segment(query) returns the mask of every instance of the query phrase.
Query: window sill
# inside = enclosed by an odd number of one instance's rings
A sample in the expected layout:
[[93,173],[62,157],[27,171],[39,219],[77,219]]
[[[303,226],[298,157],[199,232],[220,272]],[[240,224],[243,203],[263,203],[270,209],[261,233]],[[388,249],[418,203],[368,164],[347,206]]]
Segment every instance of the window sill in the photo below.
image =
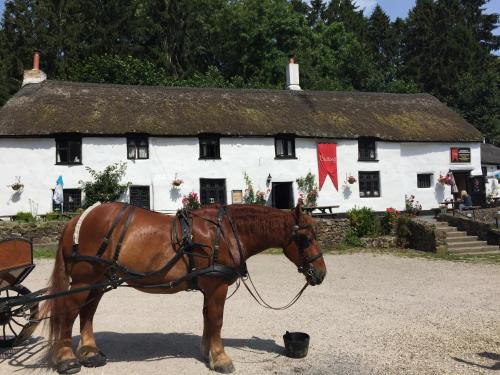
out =
[[295,156],[275,156],[274,160],[294,160],[299,159]]
[[377,159],[358,159],[358,162],[379,162],[379,160]]
[[56,161],[55,165],[62,166],[74,166],[83,165],[83,163],[79,162],[81,163],[57,163]]
[[378,198],[381,198],[381,196],[360,196],[361,199]]
[[208,157],[204,158],[201,157],[197,160],[221,160],[221,157],[217,157],[211,158]]
[[127,158],[127,160],[149,160],[149,156],[148,158]]

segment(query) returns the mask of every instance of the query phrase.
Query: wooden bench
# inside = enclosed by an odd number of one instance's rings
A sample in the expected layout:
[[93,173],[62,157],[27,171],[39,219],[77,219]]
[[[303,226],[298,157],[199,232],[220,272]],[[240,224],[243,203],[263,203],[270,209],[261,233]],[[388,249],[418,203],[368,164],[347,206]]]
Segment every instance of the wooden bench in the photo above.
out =
[[[333,205],[331,206],[323,206],[309,207],[305,207],[304,210],[308,213],[309,213],[314,217],[333,217],[334,212],[333,211],[334,208],[338,208],[341,206],[337,205]],[[313,212],[317,210],[321,211],[318,213]]]
[[472,215],[474,221],[475,219],[475,214],[476,210],[480,209],[482,207],[480,206],[467,206],[462,208],[462,212],[468,211],[472,211]]

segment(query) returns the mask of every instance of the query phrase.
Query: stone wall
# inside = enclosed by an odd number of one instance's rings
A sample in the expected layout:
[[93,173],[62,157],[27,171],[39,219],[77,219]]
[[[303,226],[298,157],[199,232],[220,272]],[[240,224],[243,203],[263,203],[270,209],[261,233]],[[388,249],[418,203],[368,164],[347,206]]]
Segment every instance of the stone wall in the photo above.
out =
[[316,232],[318,240],[320,247],[325,248],[338,247],[345,239],[350,229],[350,223],[349,219],[345,218],[316,218]]
[[15,237],[22,237],[31,240],[36,244],[53,244],[57,243],[64,227],[66,223],[65,221],[39,221],[31,223],[11,221],[0,221],[0,240]]
[[410,233],[403,241],[403,246],[413,249],[422,251],[442,253],[446,253],[447,249],[446,242],[446,233],[438,228],[434,224],[421,220],[415,219],[408,222],[408,228]]
[[397,237],[393,236],[381,236],[377,237],[368,237],[362,238],[360,239],[361,245],[362,247],[367,248],[385,249],[389,248],[393,248],[397,247],[398,244]]

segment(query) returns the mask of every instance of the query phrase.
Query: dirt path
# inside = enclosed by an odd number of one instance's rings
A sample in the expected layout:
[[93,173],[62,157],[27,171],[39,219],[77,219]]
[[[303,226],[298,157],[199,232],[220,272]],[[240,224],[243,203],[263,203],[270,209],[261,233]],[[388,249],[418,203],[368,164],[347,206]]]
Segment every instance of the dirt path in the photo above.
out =
[[[243,288],[227,302],[223,332],[227,352],[233,358],[238,374],[292,374],[494,374],[500,367],[500,266],[405,258],[387,255],[355,254],[326,256],[329,272],[323,285],[307,289],[301,300],[288,311],[269,311],[258,306]],[[98,343],[108,357],[108,365],[97,369],[83,369],[81,374],[210,374],[199,353],[199,343],[202,330],[202,295],[196,292],[182,293],[172,296],[154,296],[123,288],[105,295],[97,312],[95,326]],[[282,255],[261,255],[250,260],[249,268],[255,283],[271,303],[278,305],[286,303],[301,287],[304,279]],[[0,359],[0,374],[55,373],[44,365],[42,353],[46,345],[38,331],[25,347],[2,353]],[[311,334],[309,356],[303,360],[294,360],[283,356],[282,334],[287,330],[299,330]],[[52,266],[52,261],[40,261],[35,270],[25,283],[32,290],[44,287]]]

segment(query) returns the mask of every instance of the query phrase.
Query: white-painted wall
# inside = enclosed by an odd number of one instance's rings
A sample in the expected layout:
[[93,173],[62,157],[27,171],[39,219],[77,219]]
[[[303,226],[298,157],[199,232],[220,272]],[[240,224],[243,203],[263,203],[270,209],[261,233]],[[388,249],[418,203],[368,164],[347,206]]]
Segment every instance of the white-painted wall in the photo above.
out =
[[[316,144],[326,140],[296,138],[296,159],[287,160],[275,159],[274,138],[221,138],[220,160],[199,160],[198,138],[179,138],[149,137],[150,158],[146,160],[126,160],[126,137],[84,137],[82,143],[82,165],[64,166],[55,164],[55,140],[51,138],[0,139],[0,216],[13,215],[20,211],[31,211],[38,214],[44,214],[52,210],[52,190],[59,175],[63,176],[65,188],[78,188],[80,180],[90,179],[85,166],[100,170],[112,163],[126,161],[127,173],[125,180],[133,184],[150,186],[151,209],[162,211],[180,209],[182,196],[192,191],[199,192],[199,178],[226,178],[227,202],[231,204],[231,189],[245,190],[243,172],[247,173],[252,180],[255,189],[267,191],[266,178],[271,173],[272,182],[294,181],[294,200],[299,196],[295,180],[306,175],[309,171],[318,176]],[[328,177],[319,195],[318,205],[340,205],[339,212],[355,207],[367,206],[378,211],[391,207],[404,210],[404,194],[414,194],[424,209],[435,208],[443,198],[451,197],[450,188],[437,183],[438,176],[452,169],[470,169],[473,175],[481,174],[480,143],[413,143],[377,142],[377,162],[358,162],[358,142],[354,140],[330,140],[337,145],[339,191],[335,189]],[[360,198],[358,184],[349,185],[345,180],[350,174],[358,178],[358,171],[380,171],[381,196],[377,198]],[[450,147],[471,147],[471,164],[450,164]],[[432,173],[434,178],[431,189],[417,189],[417,173]],[[19,176],[25,188],[20,194],[15,194],[9,185],[15,182],[15,176]],[[185,181],[180,190],[172,189],[171,182],[177,176]]]

